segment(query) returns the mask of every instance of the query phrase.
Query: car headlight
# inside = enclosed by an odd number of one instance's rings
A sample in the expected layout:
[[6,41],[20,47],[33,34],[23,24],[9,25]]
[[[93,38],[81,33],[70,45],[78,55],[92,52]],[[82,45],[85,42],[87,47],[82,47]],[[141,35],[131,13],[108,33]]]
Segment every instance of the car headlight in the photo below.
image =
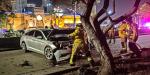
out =
[[53,42],[54,45],[58,47],[59,45],[59,43],[57,42]]
[[57,47],[55,45],[51,44],[50,46],[52,49],[56,49]]

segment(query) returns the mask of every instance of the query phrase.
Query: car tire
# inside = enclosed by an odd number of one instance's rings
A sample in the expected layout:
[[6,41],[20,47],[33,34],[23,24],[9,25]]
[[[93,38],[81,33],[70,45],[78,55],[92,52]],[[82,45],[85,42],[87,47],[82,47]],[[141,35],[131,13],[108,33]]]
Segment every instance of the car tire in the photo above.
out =
[[24,41],[21,45],[21,47],[24,51],[25,53],[29,52],[27,49],[25,42]]
[[45,48],[44,53],[46,58],[50,60],[52,60],[54,58],[54,54],[52,48],[48,46],[46,47]]

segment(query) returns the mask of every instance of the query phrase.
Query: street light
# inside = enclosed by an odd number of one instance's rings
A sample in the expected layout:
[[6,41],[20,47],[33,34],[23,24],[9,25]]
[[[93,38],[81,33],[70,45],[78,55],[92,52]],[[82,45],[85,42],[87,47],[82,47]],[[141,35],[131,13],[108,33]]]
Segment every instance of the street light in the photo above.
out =
[[107,13],[109,14],[107,15],[111,15],[113,13],[110,9]]
[[48,2],[47,7],[52,6],[52,5],[53,4],[49,3]]
[[[43,19],[41,15],[37,15],[36,18],[38,20],[36,21],[36,26],[38,26],[38,27],[40,26],[41,27],[41,25],[42,25],[42,27],[44,27]],[[42,24],[41,24],[42,23]]]
[[38,21],[41,21],[42,20],[42,16],[41,15],[37,15],[36,17]]
[[52,5],[52,3],[51,2],[50,2],[46,4],[47,10],[48,13],[51,9]]

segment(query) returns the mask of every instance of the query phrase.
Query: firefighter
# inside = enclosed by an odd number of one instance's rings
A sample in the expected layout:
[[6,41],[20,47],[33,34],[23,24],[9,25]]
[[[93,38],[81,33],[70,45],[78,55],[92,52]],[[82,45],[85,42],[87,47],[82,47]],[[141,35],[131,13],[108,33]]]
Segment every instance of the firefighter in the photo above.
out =
[[128,39],[129,39],[128,45],[130,50],[134,52],[135,53],[137,57],[141,57],[141,51],[138,47],[136,43],[136,42],[138,39],[138,25],[132,21],[132,17],[129,17],[127,20],[130,25],[129,35]]
[[114,44],[115,44],[115,28],[113,26],[108,32],[109,43],[111,43],[112,39]]
[[135,43],[138,39],[138,25],[136,23],[132,23],[131,26],[132,33],[132,37],[130,37]]
[[126,53],[127,51],[127,40],[129,28],[129,24],[125,21],[123,21],[119,27],[118,29],[118,33],[121,40],[122,50],[121,49],[120,53]]
[[131,17],[127,20],[130,25],[129,36],[129,41],[136,42],[138,39],[138,25],[132,21],[132,17]]
[[81,27],[81,25],[77,24],[74,32],[70,34],[69,33],[69,37],[73,37],[74,40],[73,44],[72,51],[69,63],[71,66],[75,65],[74,61],[73,63],[74,56],[76,53],[76,51],[82,49],[84,45],[84,36],[83,38],[84,33]]
[[[81,50],[83,50],[87,49],[87,45],[85,44],[84,35],[85,35],[84,32],[83,28],[81,24],[77,24],[74,32],[70,34],[69,33],[69,37],[73,37],[74,39],[72,50],[72,51],[69,63],[72,67],[73,66],[76,64],[73,62],[75,54]],[[92,60],[89,56],[88,59],[90,62]]]

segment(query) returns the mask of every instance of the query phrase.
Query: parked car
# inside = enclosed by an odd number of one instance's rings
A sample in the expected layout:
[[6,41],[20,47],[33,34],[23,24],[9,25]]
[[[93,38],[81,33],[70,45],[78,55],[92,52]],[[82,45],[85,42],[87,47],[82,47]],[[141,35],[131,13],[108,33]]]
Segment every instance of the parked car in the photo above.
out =
[[67,50],[67,48],[66,47],[70,45],[72,45],[72,41],[71,38],[68,37],[68,34],[72,33],[75,30],[73,29],[33,29],[31,30],[27,30],[22,36],[20,40],[20,45],[25,52],[31,51],[39,53],[45,55],[46,58],[49,59],[53,59],[54,55],[54,53],[58,50]]

